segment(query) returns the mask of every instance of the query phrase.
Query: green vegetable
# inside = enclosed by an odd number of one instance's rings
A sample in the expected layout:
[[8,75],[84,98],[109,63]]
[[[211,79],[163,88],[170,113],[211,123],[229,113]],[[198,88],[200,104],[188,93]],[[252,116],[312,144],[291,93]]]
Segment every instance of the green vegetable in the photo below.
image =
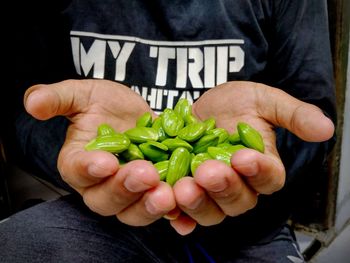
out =
[[227,131],[223,128],[216,128],[212,129],[206,132],[206,134],[213,134],[218,136],[219,137],[218,142],[219,144],[225,142],[229,137],[229,135]]
[[85,149],[89,151],[94,150],[101,150],[109,152],[116,154],[120,153],[129,148],[130,142],[129,138],[123,134],[112,134],[114,135],[109,135],[99,136],[92,140],[87,144],[85,145]]
[[208,153],[213,159],[222,161],[229,165],[230,165],[231,162],[230,161],[232,154],[228,151],[223,148],[219,147],[208,147],[207,152],[208,150]]
[[209,135],[205,135],[193,144],[193,152],[196,154],[204,152],[206,152],[208,147],[212,146],[216,146],[218,144],[219,138],[216,134],[207,134]]
[[161,161],[154,164],[155,168],[157,169],[160,176],[160,180],[163,181],[165,181],[168,170],[169,160],[163,160],[165,161]]
[[116,134],[116,132],[110,125],[106,124],[100,124],[97,129],[97,134],[98,136],[111,135]]
[[159,137],[158,132],[158,131],[153,128],[149,127],[134,127],[124,132],[125,135],[134,143],[143,143],[149,141],[157,141]]
[[122,152],[121,153],[120,155],[124,160],[129,161],[140,159],[144,159],[144,156],[142,152],[136,144],[130,143],[129,148]]
[[191,152],[193,149],[192,145],[185,141],[181,139],[177,138],[169,138],[162,141],[162,144],[166,145],[170,151],[174,151],[176,148],[183,147],[187,149],[187,150]]
[[178,133],[178,137],[188,142],[192,142],[198,140],[204,134],[206,130],[206,126],[204,123],[200,122],[195,122],[197,123],[192,123],[188,125],[181,129]]
[[168,108],[164,110],[164,111],[161,118],[162,122],[162,126],[165,132],[168,136],[173,137],[177,136],[178,132],[184,127],[184,121],[181,116],[171,109]]
[[184,121],[187,119],[189,119],[190,121],[192,114],[192,107],[190,103],[187,99],[183,98],[179,99],[174,108],[174,112],[180,116]]
[[167,160],[169,156],[169,153],[167,153],[168,148],[164,145],[161,143],[152,141],[148,141],[150,142],[143,143],[139,145],[139,147],[142,152],[147,158],[153,162],[157,162]]
[[171,155],[169,161],[168,169],[166,177],[166,182],[170,184],[172,186],[181,178],[188,175],[190,171],[191,154],[190,153],[186,148],[180,147],[176,149],[175,149]]
[[263,139],[260,133],[251,126],[248,124],[243,122],[239,122],[237,125],[237,129],[241,140],[242,142],[246,147],[254,149],[262,153],[264,153],[264,148],[265,150]]
[[152,162],[159,173],[160,179],[168,183],[173,186],[179,179],[185,176],[194,174],[199,165],[209,159],[219,160],[229,165],[232,156],[240,149],[249,148],[264,152],[265,147],[262,137],[258,131],[246,123],[240,121],[237,125],[237,132],[230,134],[224,128],[216,127],[216,119],[212,117],[202,121],[192,114],[192,107],[189,101],[185,99],[180,99],[173,110],[168,108],[155,119],[153,121],[151,112],[144,112],[136,121],[136,126],[122,133],[118,133],[109,125],[105,123],[101,124],[97,127],[97,136],[90,141],[85,145],[85,149],[89,151],[94,150],[102,150],[110,152],[117,156],[120,164],[123,164],[133,160],[144,159]]
[[138,118],[136,122],[136,127],[151,127],[152,125],[152,116],[150,112],[146,112]]
[[186,116],[184,120],[185,121],[185,125],[187,125],[199,122],[199,121],[196,117],[191,114],[187,116]]
[[223,144],[218,144],[217,147],[223,148],[225,150],[231,153],[232,154],[236,153],[238,150],[246,148],[248,148],[243,145],[239,144],[237,144],[233,145],[229,143],[221,143]]
[[215,128],[216,126],[216,120],[212,117],[211,117],[207,119],[202,122],[206,125],[206,130],[207,132]]
[[190,167],[192,175],[194,174],[199,165],[203,163],[203,162],[207,160],[212,159],[212,158],[209,154],[205,152],[206,153],[200,153],[196,155],[192,158]]
[[228,138],[228,141],[232,144],[239,144],[241,141],[240,136],[238,132],[236,132],[231,134],[230,134]]
[[160,116],[154,120],[152,126],[152,128],[156,130],[158,134],[158,140],[161,141],[165,140],[167,137],[168,139],[168,137],[164,130],[162,126],[162,122],[161,118],[163,117]]

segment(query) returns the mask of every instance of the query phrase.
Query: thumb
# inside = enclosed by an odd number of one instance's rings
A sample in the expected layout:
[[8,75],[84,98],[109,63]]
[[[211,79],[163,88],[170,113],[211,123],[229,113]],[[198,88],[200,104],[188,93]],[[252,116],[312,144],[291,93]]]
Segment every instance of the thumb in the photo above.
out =
[[258,89],[258,99],[259,111],[263,118],[267,120],[276,126],[282,127],[287,129],[305,141],[316,142],[326,141],[332,137],[334,133],[334,125],[331,119],[325,116],[321,110],[321,109],[314,105],[306,103],[291,96],[282,90],[259,84],[262,85],[262,89]]
[[69,116],[78,112],[86,105],[86,100],[84,94],[90,90],[88,85],[84,85],[84,89],[80,89],[81,85],[79,81],[73,80],[66,80],[64,81],[47,85],[41,84],[30,87],[26,92],[24,96],[24,104],[26,111],[34,117],[40,120],[46,120],[58,115]]

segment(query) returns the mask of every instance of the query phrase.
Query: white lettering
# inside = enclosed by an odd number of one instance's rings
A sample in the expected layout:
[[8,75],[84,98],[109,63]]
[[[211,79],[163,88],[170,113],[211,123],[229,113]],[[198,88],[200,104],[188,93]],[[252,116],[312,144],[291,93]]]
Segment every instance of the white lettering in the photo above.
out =
[[80,44],[80,63],[84,73],[86,77],[87,76],[93,67],[93,74],[92,74],[94,78],[104,78],[105,66],[106,42],[107,41],[99,40],[95,40],[87,52],[86,51],[81,43]]
[[115,41],[108,41],[108,44],[112,53],[114,58],[116,59],[115,80],[119,81],[123,81],[125,80],[126,72],[126,64],[135,46],[135,43],[131,43],[129,42],[124,43],[123,47],[121,49],[119,42]]
[[205,47],[202,49],[198,47],[188,47],[184,48],[180,47],[176,48],[162,47],[151,46],[150,51],[150,57],[154,58],[158,58],[157,63],[157,69],[155,85],[160,86],[165,86],[167,83],[167,77],[170,60],[176,60],[176,79],[175,88],[186,88],[188,78],[191,83],[191,86],[195,88],[210,88],[223,83],[227,82],[228,73],[239,72],[244,65],[244,53],[241,47],[232,45],[230,46],[216,46]]
[[77,37],[71,37],[71,42],[72,50],[73,60],[76,71],[79,75],[81,75],[80,60],[80,39]]
[[139,87],[136,85],[131,85],[130,89],[131,87],[131,91],[132,90],[138,94],[141,95],[141,93]]
[[217,56],[216,73],[217,71],[216,85],[219,85],[223,83],[227,82],[227,78],[228,58],[228,47],[226,46],[219,46],[221,47],[217,47]]
[[188,75],[193,87],[198,88],[203,88],[203,84],[201,78],[199,74],[200,72],[203,68],[203,55],[202,51],[198,48],[190,48],[189,51],[189,59],[191,59],[194,61],[189,62],[189,71]]
[[200,91],[191,91],[187,90],[180,93],[180,90],[164,90],[163,88],[149,87],[144,87],[140,88],[140,87],[136,85],[132,85],[131,88],[136,93],[141,95],[145,101],[147,101],[152,109],[157,113],[162,112],[164,101],[166,104],[164,107],[171,108],[175,107],[175,101],[181,98],[185,98],[189,100],[190,103],[193,103],[197,99],[198,99],[200,95]]
[[147,100],[149,103],[150,107],[154,109],[155,108],[156,108],[157,93],[157,89],[153,88],[149,89],[151,90],[151,93],[147,96]]
[[147,100],[148,91],[148,87],[142,87],[142,91],[141,96],[145,99],[143,100]]
[[187,48],[178,48],[176,49],[177,61],[177,66],[176,83],[176,87],[179,88],[185,88],[187,85],[187,59],[188,61],[187,52]]
[[[73,61],[77,74],[84,76],[91,76],[94,78],[107,78],[128,83],[135,81],[141,82],[146,79],[149,84],[149,76],[153,76],[152,72],[155,72],[154,87],[156,90],[149,88],[139,86],[135,86],[135,91],[140,92],[142,96],[151,103],[153,108],[159,109],[163,108],[165,98],[170,107],[179,95],[184,96],[192,96],[194,100],[199,96],[200,91],[191,91],[190,94],[178,92],[177,96],[175,91],[168,90],[169,88],[186,89],[193,87],[195,89],[210,88],[223,83],[227,82],[229,73],[235,73],[241,71],[244,66],[245,60],[245,55],[243,47],[245,41],[237,39],[193,41],[161,41],[142,39],[133,37],[106,35],[85,32],[71,31],[71,40]],[[131,59],[137,58],[140,63],[139,68],[134,72],[143,72],[147,75],[146,69],[151,69],[150,73],[147,77],[142,76],[134,76],[130,68],[130,75],[127,68],[128,62]],[[156,58],[155,62],[156,68],[152,69],[154,63],[148,64],[143,68],[143,63],[148,63],[147,58],[143,58],[142,50],[145,50],[149,46],[149,58]],[[113,74],[110,70],[106,71],[106,67],[109,63],[115,63],[115,68],[114,77],[106,74]],[[134,51],[139,53],[131,56]],[[142,46],[136,49],[136,44]],[[163,90],[158,88],[168,86]],[[132,78],[126,80],[127,76]],[[132,65],[137,65],[133,61]]]
[[[150,54],[150,56],[157,54],[158,56],[158,60],[156,78],[156,82],[155,82],[157,86],[165,86],[167,82],[167,80],[168,64],[170,59],[175,59],[176,55],[175,54],[175,48],[162,47],[156,48],[158,47],[151,47]],[[158,49],[158,53],[157,51],[151,49]]]
[[242,68],[244,65],[244,53],[241,47],[237,46],[230,46],[229,52],[230,54],[230,58],[234,58],[233,62],[231,59],[229,62],[229,72],[239,72]]
[[175,104],[174,106],[174,98],[178,96],[179,92],[178,90],[170,90],[168,91],[167,102],[167,107],[170,108],[174,108]]
[[204,86],[207,88],[214,87],[215,85],[215,47],[204,47]]
[[163,91],[162,89],[158,89],[157,92],[157,100],[156,104],[155,109],[161,110],[162,109],[163,97]]

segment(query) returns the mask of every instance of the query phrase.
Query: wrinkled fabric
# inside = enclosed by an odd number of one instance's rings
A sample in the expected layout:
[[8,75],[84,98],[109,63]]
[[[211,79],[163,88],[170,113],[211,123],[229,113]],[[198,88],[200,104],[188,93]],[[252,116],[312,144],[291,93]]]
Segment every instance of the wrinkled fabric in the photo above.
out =
[[[178,235],[170,226],[167,220],[161,220],[146,227],[138,228],[128,226],[117,221],[115,217],[104,217],[94,214],[84,206],[79,197],[73,196],[67,196],[61,199],[43,203],[21,212],[0,223],[0,237],[1,241],[0,252],[0,262],[8,263],[37,262],[127,262],[162,262],[166,263],[175,262],[230,262],[241,263],[252,262],[256,263],[295,262],[304,262],[302,261],[292,261],[288,258],[301,258],[294,236],[287,226],[282,228],[269,243],[259,242],[253,246],[231,246],[230,250],[223,249],[220,245],[209,249],[199,240]],[[229,239],[222,242],[230,242]]]

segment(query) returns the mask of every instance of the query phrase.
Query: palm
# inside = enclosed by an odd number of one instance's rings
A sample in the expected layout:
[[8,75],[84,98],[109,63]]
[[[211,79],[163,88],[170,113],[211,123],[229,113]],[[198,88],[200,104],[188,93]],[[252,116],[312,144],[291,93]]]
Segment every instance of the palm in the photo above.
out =
[[146,102],[137,94],[125,86],[113,82],[100,80],[98,81],[89,81],[88,89],[82,92],[89,93],[87,97],[86,94],[82,94],[83,99],[81,101],[80,110],[67,117],[70,119],[71,123],[68,130],[66,140],[71,142],[76,141],[84,144],[96,135],[98,125],[102,123],[106,123],[110,125],[118,131],[122,132],[134,126],[137,118],[143,113],[150,110],[150,109]]
[[197,102],[193,106],[196,115],[201,119],[205,119],[211,117],[215,117],[217,126],[224,128],[230,132],[234,132],[236,129],[236,124],[240,121],[247,122],[261,133],[265,143],[266,148],[271,152],[272,150],[276,155],[275,146],[275,135],[272,124],[268,121],[264,119],[260,112],[259,105],[259,93],[257,92],[255,83],[245,82],[230,82],[222,85],[210,90],[201,96]]

